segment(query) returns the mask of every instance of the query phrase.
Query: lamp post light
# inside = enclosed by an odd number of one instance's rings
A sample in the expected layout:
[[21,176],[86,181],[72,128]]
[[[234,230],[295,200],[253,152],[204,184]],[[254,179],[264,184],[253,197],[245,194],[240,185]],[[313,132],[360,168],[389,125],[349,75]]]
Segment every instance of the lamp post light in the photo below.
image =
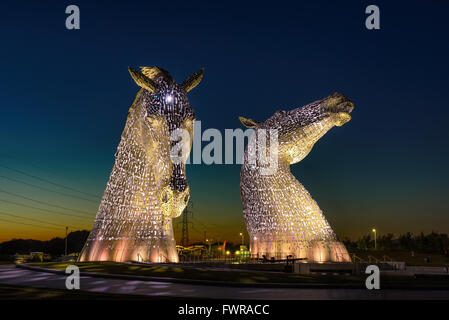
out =
[[242,239],[241,243],[242,242],[241,244],[244,245],[244,237],[243,233],[238,234],[240,235]]
[[372,229],[372,231],[374,234],[374,245],[375,243],[374,249],[377,250],[377,233],[376,229]]

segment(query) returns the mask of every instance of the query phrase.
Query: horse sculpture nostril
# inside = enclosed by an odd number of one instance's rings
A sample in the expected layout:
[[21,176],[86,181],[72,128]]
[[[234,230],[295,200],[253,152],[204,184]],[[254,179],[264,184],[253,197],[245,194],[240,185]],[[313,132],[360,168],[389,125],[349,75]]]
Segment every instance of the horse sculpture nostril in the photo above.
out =
[[167,203],[168,201],[168,194],[165,190],[162,196],[162,201],[163,203]]

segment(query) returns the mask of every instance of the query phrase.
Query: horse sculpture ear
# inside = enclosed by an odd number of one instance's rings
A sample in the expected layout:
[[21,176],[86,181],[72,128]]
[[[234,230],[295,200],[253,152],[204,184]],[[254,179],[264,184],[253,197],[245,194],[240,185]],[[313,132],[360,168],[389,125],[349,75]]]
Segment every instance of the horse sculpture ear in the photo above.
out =
[[251,119],[246,118],[241,116],[239,116],[239,119],[243,125],[247,128],[253,128],[257,127],[260,123],[260,122],[255,121]]
[[156,93],[156,90],[157,84],[152,80],[139,71],[136,70],[128,66],[128,70],[131,76],[136,83],[136,84],[152,93]]
[[184,81],[181,85],[184,89],[187,92],[191,91],[194,88],[200,83],[203,77],[204,72],[204,68],[201,68],[200,70],[196,72]]

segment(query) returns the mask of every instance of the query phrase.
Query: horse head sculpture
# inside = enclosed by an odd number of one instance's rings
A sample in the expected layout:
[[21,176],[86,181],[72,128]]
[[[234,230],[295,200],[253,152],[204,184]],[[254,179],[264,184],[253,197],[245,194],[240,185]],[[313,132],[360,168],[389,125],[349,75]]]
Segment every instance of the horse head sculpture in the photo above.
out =
[[[128,69],[135,82],[141,87],[130,110],[115,157],[116,159],[99,208],[92,230],[80,256],[80,261],[130,261],[177,262],[178,258],[172,225],[172,218],[180,216],[189,200],[190,192],[185,173],[185,160],[190,152],[195,114],[187,99],[187,93],[200,83],[203,76],[203,69],[195,73],[180,84],[176,83],[168,72],[159,67],[141,67],[140,71],[132,68]],[[173,161],[174,157],[173,150],[178,142],[173,138],[178,130],[186,131],[191,138],[182,140],[184,153],[181,157],[182,161]]]
[[[290,165],[298,162],[305,158],[317,141],[334,126],[341,126],[352,118],[350,114],[354,107],[353,103],[342,94],[334,93],[328,97],[299,108],[288,111],[278,111],[266,121],[261,123],[243,117],[239,118],[246,127],[256,129],[250,140],[245,155],[241,171],[241,194],[244,216],[250,238],[251,254],[254,256],[280,259],[290,255],[296,258],[306,258],[311,261],[333,261],[340,262],[351,261],[348,252],[342,243],[337,240],[336,236],[319,207],[308,192],[290,172]],[[271,159],[276,160],[276,167],[272,174],[262,173],[263,166],[257,161],[251,161],[252,155],[260,151],[261,145],[257,140],[268,132],[277,137],[276,151]],[[262,144],[266,142],[265,137]],[[266,152],[265,147],[262,152]]]

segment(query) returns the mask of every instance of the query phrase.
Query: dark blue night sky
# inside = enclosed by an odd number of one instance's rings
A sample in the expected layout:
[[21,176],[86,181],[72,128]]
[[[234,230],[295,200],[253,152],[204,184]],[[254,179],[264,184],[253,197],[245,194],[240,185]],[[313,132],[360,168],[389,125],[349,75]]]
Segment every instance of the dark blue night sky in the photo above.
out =
[[[240,128],[239,115],[263,121],[279,109],[292,109],[325,97],[334,92],[342,92],[355,103],[352,121],[340,128],[334,128],[319,141],[307,158],[292,168],[295,175],[317,201],[338,235],[354,237],[367,233],[375,226],[381,233],[449,231],[449,125],[448,81],[449,69],[448,20],[449,4],[444,1],[278,1],[265,4],[260,2],[134,1],[58,1],[52,2],[2,1],[0,7],[2,76],[0,80],[1,129],[0,175],[39,184],[36,180],[7,168],[13,168],[97,195],[95,201],[88,202],[60,196],[0,178],[0,188],[32,198],[93,213],[90,219],[75,220],[69,217],[55,217],[0,201],[0,210],[39,219],[71,224],[90,229],[114,160],[114,155],[127,115],[138,89],[126,70],[128,66],[155,65],[166,68],[179,83],[203,66],[206,70],[203,82],[188,95],[203,128]],[[238,239],[238,233],[244,229],[239,190],[239,165],[188,165],[187,170],[194,209],[194,236],[202,239],[205,230],[215,239]],[[3,222],[0,226],[1,240],[17,237],[49,238],[64,233]],[[65,7],[71,4],[79,5],[81,13],[81,30],[65,29]],[[381,30],[365,29],[365,7],[376,3],[380,8]],[[0,193],[0,199],[27,203],[22,199]]]

